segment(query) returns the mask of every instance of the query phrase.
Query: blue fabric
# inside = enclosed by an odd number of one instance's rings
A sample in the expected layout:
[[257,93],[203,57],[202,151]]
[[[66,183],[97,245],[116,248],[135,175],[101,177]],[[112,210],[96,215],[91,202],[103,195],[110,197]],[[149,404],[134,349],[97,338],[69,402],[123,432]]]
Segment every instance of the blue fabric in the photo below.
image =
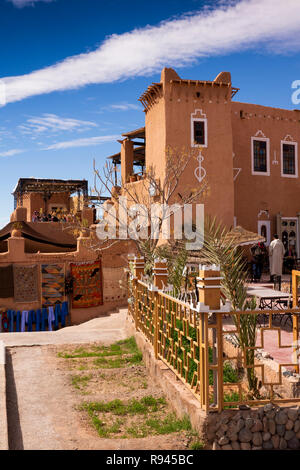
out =
[[61,315],[61,304],[56,304],[54,313],[55,315],[55,321],[54,326],[55,330],[59,329],[59,319]]
[[20,332],[20,327],[21,317],[21,313],[19,310],[16,314],[16,332]]
[[40,331],[41,325],[41,321],[42,313],[40,309],[39,308],[36,312],[36,331]]
[[50,306],[49,308],[48,306],[48,330],[51,331],[52,331],[52,325],[55,319],[54,312],[54,307]]
[[12,310],[8,310],[7,315],[8,313],[9,325],[9,332],[14,332],[14,317],[16,313],[16,312]]
[[48,320],[48,315],[47,308],[43,308],[42,311],[42,320],[41,331],[45,331],[45,321]]
[[68,307],[68,302],[64,302],[62,303],[61,314],[61,327],[65,327],[66,323],[65,319],[68,314],[69,314]]
[[33,311],[32,309],[30,312],[29,310],[28,319],[28,332],[32,332],[32,325],[34,321],[35,313],[34,309]]

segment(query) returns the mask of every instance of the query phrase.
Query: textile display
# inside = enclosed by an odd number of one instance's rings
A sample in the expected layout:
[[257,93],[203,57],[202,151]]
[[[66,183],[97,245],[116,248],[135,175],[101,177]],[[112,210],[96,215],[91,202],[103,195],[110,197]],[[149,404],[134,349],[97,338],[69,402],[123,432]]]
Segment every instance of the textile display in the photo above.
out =
[[0,298],[9,298],[14,297],[14,288],[13,269],[13,265],[11,265],[4,267],[0,266]]
[[42,303],[43,307],[53,306],[58,303],[62,303],[64,301],[65,291],[65,280],[64,265],[42,265]]
[[103,304],[102,281],[101,261],[98,261],[91,264],[71,264],[71,273],[73,280],[72,307],[76,309],[79,308],[86,308],[95,307]]
[[66,318],[69,314],[68,302],[64,302],[61,304],[56,304],[55,307],[51,307],[34,310],[14,311],[15,310],[0,311],[0,333],[27,332],[51,331],[66,327]]
[[38,266],[22,266],[14,265],[13,269],[14,279],[14,298],[15,302],[19,303],[24,302],[34,302],[39,300],[38,283]]

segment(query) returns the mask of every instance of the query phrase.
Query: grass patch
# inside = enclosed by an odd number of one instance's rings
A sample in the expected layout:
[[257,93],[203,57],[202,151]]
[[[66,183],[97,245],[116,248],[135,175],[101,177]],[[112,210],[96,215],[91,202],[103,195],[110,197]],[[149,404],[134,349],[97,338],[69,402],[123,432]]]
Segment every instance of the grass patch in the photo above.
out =
[[189,449],[192,450],[203,450],[205,446],[205,444],[201,441],[197,440],[190,444]]
[[81,406],[89,413],[91,417],[95,412],[110,413],[119,416],[123,416],[129,414],[146,414],[149,412],[154,412],[165,406],[166,402],[164,398],[155,399],[153,396],[143,397],[141,400],[131,399],[127,404],[119,400],[114,400],[108,403],[102,402],[87,403]]
[[[112,369],[123,368],[132,365],[136,365],[141,363],[143,359],[142,354],[138,348],[134,337],[132,337],[127,339],[117,342],[107,347],[105,346],[92,346],[88,349],[81,347],[69,352],[59,352],[57,357],[64,359],[70,360],[71,363],[79,359],[84,360],[84,359],[95,358],[93,363],[95,367],[106,369]],[[78,370],[87,370],[90,366],[81,361],[78,367]]]
[[165,398],[155,398],[152,396],[146,396],[139,400],[133,399],[127,402],[116,400],[107,403],[103,402],[84,403],[80,408],[88,412],[92,422],[100,437],[111,437],[126,438],[126,437],[137,438],[147,437],[149,435],[158,435],[169,434],[182,431],[191,431],[191,424],[189,418],[178,419],[174,413],[164,414],[167,404]]
[[83,376],[77,375],[73,376],[72,376],[71,380],[72,384],[75,388],[80,390],[80,389],[85,387],[87,386],[89,381],[92,379],[92,375]]
[[122,368],[131,365],[136,365],[141,363],[143,359],[142,353],[141,352],[137,352],[137,353],[125,357],[123,356],[119,357],[115,359],[108,359],[104,357],[98,357],[98,358],[94,360],[94,365],[95,365],[100,368],[109,369]]
[[98,418],[97,416],[93,416],[92,418],[92,422],[100,437],[101,437],[105,438],[110,437],[111,434],[119,434],[121,425],[122,424],[120,420],[118,420],[111,425],[109,426]]
[[191,425],[190,420],[186,415],[182,420],[178,419],[174,413],[169,413],[164,420],[158,419],[148,419],[145,424],[155,432],[155,434],[168,434],[185,430],[186,431],[191,430]]
[[88,350],[81,347],[74,350],[74,351],[66,353],[67,352],[59,352],[58,355],[59,358],[68,359],[89,358],[93,357],[102,358],[113,356],[121,356],[124,354],[135,354],[139,353],[139,351],[134,336],[125,340],[119,341],[113,344],[108,347],[102,346],[93,346]]

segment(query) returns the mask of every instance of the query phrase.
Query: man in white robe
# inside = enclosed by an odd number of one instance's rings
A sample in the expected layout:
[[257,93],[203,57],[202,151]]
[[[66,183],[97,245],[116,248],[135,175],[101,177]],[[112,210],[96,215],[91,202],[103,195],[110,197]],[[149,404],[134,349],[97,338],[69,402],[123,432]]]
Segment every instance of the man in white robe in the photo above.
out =
[[282,242],[277,235],[274,235],[274,239],[271,243],[269,247],[269,253],[270,269],[271,279],[275,276],[282,276],[283,258],[284,258],[285,250],[284,246]]

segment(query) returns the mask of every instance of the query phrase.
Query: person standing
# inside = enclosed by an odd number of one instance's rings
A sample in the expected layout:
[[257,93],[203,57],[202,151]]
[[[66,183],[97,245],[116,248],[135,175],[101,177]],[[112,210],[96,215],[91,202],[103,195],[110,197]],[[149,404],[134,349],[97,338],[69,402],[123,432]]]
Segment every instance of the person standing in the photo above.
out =
[[264,258],[264,247],[262,243],[257,244],[251,248],[252,260],[252,265],[253,281],[255,282],[259,282],[261,278],[263,268]]
[[278,276],[281,281],[282,272],[283,260],[285,252],[285,249],[283,244],[281,240],[280,241],[278,235],[274,235],[274,238],[269,247],[270,272],[272,282],[273,282],[274,276]]

